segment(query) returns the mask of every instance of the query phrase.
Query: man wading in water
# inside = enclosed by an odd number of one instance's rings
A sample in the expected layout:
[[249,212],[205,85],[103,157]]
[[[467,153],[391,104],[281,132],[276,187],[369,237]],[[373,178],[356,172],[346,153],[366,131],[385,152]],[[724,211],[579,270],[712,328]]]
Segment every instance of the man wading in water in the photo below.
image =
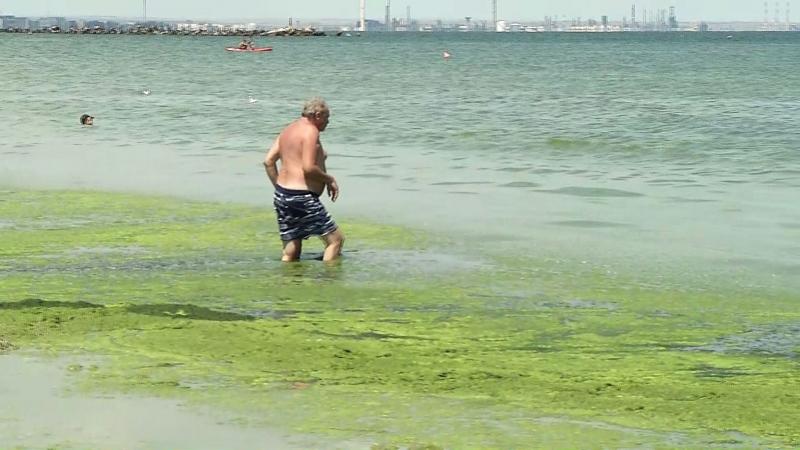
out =
[[[326,173],[325,161],[327,157],[319,138],[320,133],[326,129],[329,121],[330,111],[325,101],[320,98],[313,98],[304,105],[302,117],[293,122],[283,130],[267,153],[264,163],[267,175],[275,188],[274,202],[283,249],[282,261],[287,262],[299,260],[302,248],[302,241],[310,236],[320,236],[326,245],[322,261],[331,261],[337,259],[341,254],[344,236],[321,202],[320,197],[325,187],[331,200],[335,202],[339,195],[339,188],[334,177]],[[277,161],[281,162],[279,171],[277,165]]]

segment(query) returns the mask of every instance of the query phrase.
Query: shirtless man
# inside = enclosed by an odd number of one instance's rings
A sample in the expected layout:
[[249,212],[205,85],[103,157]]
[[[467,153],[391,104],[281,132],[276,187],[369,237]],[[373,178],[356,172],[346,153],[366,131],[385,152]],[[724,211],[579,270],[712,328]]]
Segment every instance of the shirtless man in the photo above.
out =
[[[282,262],[298,261],[302,248],[302,241],[310,236],[316,235],[321,237],[325,244],[323,261],[331,261],[337,259],[341,254],[344,237],[319,198],[326,187],[329,198],[335,202],[339,195],[339,188],[334,177],[327,173],[325,163],[327,156],[320,142],[319,135],[328,125],[330,112],[326,102],[320,98],[314,98],[305,103],[301,118],[293,122],[283,130],[267,153],[264,163],[267,175],[275,188],[274,201],[283,248]],[[278,161],[282,162],[279,170],[277,165]]]

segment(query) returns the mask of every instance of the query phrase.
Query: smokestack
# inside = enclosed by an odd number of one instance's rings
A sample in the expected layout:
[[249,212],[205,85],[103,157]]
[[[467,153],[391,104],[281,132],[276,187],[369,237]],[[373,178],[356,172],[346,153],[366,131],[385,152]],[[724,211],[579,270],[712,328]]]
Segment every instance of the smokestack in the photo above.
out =
[[391,16],[391,4],[390,0],[386,0],[385,15],[385,24],[386,30],[384,30],[388,32],[392,31]]
[[768,27],[769,21],[769,5],[767,1],[765,1],[764,4],[764,21],[765,27]]
[[493,28],[492,28],[495,32],[497,29],[497,0],[492,0],[492,18]]
[[366,0],[360,0],[360,31],[363,31],[362,32],[366,31]]

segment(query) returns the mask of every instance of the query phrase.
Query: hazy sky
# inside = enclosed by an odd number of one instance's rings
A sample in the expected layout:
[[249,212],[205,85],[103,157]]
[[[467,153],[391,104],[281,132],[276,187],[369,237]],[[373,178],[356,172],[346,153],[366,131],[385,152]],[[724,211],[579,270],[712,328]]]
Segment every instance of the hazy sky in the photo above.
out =
[[[644,9],[652,11],[676,5],[678,20],[696,20],[723,21],[734,20],[761,21],[764,17],[764,0],[498,0],[498,18],[512,20],[540,19],[546,15],[564,17],[598,18],[606,14],[613,20],[619,20],[624,16],[630,16],[630,6],[636,3],[638,18]],[[256,19],[293,17],[302,21],[327,18],[349,19],[358,17],[358,0],[228,0],[223,2],[212,0],[148,0],[148,17],[204,19],[234,19],[247,18]],[[88,16],[120,16],[139,17],[142,13],[142,0],[0,0],[0,13],[33,16],[45,15]],[[406,6],[412,7],[412,17],[428,19],[455,19],[471,16],[478,20],[491,18],[491,0],[392,0],[392,16],[405,17]],[[367,0],[367,17],[383,20],[385,0]],[[780,20],[785,21],[787,0],[780,0]],[[774,18],[775,0],[769,0],[770,18]]]

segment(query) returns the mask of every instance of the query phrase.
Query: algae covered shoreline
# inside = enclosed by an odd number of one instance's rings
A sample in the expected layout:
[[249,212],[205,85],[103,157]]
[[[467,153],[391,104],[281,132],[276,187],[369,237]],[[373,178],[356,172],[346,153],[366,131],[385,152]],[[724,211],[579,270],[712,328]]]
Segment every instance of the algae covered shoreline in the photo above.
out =
[[342,223],[349,237],[344,263],[331,266],[312,261],[282,266],[271,212],[251,207],[99,192],[6,190],[0,204],[0,352],[35,351],[51,355],[78,354],[100,356],[104,363],[75,377],[86,391],[156,395],[228,411],[248,423],[281,427],[298,433],[375,442],[377,447],[510,448],[549,447],[790,447],[800,445],[800,378],[797,298],[789,294],[684,288],[674,291],[645,287],[578,266],[553,267],[544,259],[512,257],[470,261],[463,255],[446,255],[447,243],[415,231],[370,224]]

